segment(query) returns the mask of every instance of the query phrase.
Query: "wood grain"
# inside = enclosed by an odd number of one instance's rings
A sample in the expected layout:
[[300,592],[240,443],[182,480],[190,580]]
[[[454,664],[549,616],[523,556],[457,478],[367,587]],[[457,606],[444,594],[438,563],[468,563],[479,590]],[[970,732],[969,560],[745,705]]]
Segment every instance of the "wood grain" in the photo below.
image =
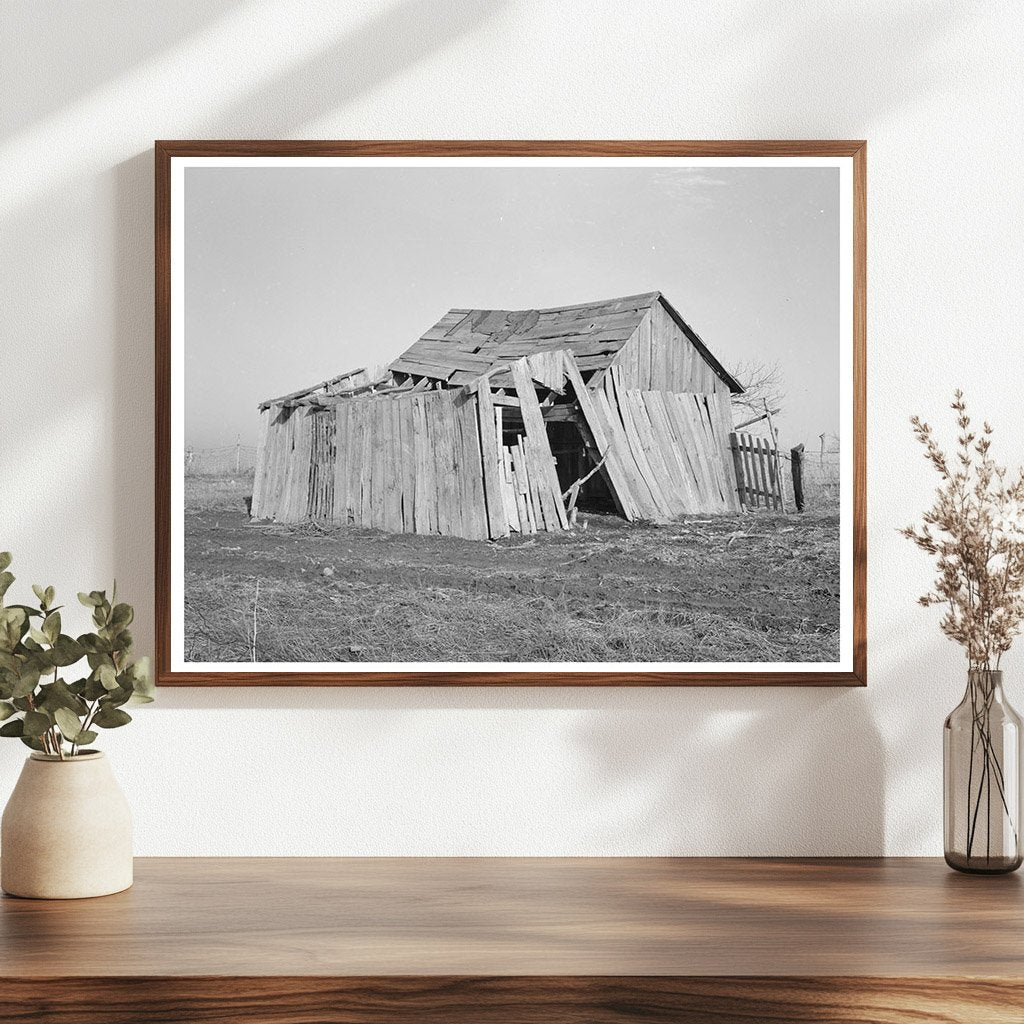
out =
[[[156,520],[156,666],[159,685],[206,686],[380,685],[395,686],[666,686],[697,685],[864,686],[866,677],[866,142],[839,140],[713,140],[709,141],[553,140],[342,140],[206,140],[198,141],[158,141],[155,145],[155,312],[156,378],[155,411],[156,457],[155,488]],[[614,156],[760,156],[851,157],[853,161],[853,476],[853,671],[829,672],[663,672],[655,666],[640,672],[378,672],[170,672],[170,174],[172,157],[289,156],[411,156],[510,156],[591,157]]]
[[575,157],[630,156],[759,157],[841,156],[857,157],[864,152],[864,140],[386,140],[230,140],[157,140],[154,148],[171,156],[283,156],[290,157],[313,156],[554,156]]
[[794,859],[470,858],[272,858],[148,859],[137,859],[137,885],[120,895],[85,901],[0,900],[0,949],[7,974],[20,976],[187,975],[432,976],[575,975],[1016,977],[1024,975],[1024,890],[1019,874],[982,879],[950,872],[939,859],[798,860]]
[[51,902],[4,898],[0,903],[0,949],[6,966],[0,984],[0,1020],[118,1024],[192,1020],[278,1024],[333,1022],[588,1022],[823,1022],[849,1024],[1020,1022],[1024,1017],[1024,890],[1019,876],[976,877],[951,873],[939,859],[765,860],[705,859],[139,859],[133,890],[96,900]]
[[6,979],[0,982],[0,1009],[6,1024],[180,1024],[200,1021],[221,1024],[549,1024],[890,1024],[1021,1024],[1024,989],[1016,981],[964,979],[789,978],[785,979],[711,978],[528,977],[508,978],[198,978],[134,977],[48,980]]

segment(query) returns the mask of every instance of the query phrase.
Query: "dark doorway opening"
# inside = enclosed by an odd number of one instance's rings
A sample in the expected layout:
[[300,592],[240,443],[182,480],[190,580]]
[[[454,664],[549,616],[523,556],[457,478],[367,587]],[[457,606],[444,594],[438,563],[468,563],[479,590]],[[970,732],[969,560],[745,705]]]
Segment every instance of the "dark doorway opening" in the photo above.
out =
[[[577,481],[587,476],[593,468],[598,454],[590,446],[589,450],[580,426],[573,420],[553,420],[545,423],[550,446],[556,461],[556,468],[559,482],[563,495]],[[603,512],[616,512],[616,506],[603,472],[596,472],[581,487],[575,506],[582,511]]]

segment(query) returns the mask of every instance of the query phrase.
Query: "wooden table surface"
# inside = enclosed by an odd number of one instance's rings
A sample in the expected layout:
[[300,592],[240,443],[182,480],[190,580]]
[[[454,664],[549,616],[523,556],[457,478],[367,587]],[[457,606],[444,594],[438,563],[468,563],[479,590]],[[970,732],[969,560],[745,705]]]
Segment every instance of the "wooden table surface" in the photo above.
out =
[[23,1019],[98,1022],[191,1020],[214,1005],[216,1021],[502,1021],[746,1021],[900,1022],[900,1013],[936,1012],[924,1021],[1024,1021],[1024,891],[1021,876],[965,876],[932,859],[303,859],[137,859],[135,887],[124,893],[94,900],[50,902],[4,898],[0,903],[0,1012],[46,996],[49,1016]]

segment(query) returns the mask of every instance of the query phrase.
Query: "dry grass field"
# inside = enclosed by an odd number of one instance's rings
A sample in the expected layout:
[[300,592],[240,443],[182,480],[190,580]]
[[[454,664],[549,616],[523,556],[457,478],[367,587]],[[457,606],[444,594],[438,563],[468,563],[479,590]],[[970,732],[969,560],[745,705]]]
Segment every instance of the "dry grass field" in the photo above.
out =
[[488,542],[383,533],[372,530],[251,523],[245,510],[251,479],[186,477],[185,651],[188,661],[252,662],[254,607],[256,619],[256,660],[263,662],[548,662],[790,662],[835,660],[838,656],[839,588],[838,510],[687,517],[666,526],[631,524],[612,516],[582,515],[575,531]]

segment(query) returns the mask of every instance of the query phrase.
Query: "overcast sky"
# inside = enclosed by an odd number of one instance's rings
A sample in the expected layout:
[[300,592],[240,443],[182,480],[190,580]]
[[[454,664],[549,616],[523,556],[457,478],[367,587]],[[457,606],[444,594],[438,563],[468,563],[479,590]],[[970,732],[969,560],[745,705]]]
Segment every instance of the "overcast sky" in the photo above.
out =
[[186,444],[200,448],[255,441],[258,402],[359,366],[384,365],[410,345],[450,308],[536,309],[660,290],[729,370],[744,359],[780,363],[787,397],[780,425],[784,447],[803,442],[813,449],[821,432],[838,433],[838,238],[839,182],[837,169],[671,168],[390,168],[188,168],[185,173],[185,362]]

